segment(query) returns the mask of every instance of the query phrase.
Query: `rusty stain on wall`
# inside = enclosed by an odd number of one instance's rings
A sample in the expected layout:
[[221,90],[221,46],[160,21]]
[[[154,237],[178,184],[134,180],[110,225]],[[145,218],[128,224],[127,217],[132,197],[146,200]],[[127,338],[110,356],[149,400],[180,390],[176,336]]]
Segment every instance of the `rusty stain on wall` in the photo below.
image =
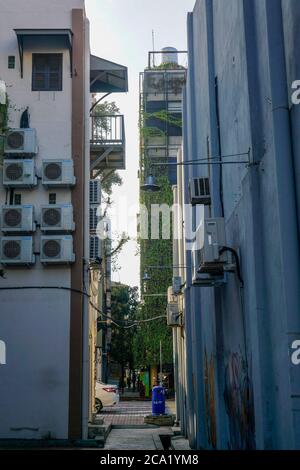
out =
[[208,442],[214,449],[217,447],[216,428],[216,416],[215,393],[215,377],[214,358],[212,353],[208,361],[207,350],[205,349],[204,379],[205,387],[206,418],[206,428],[207,432]]
[[251,361],[248,365],[241,352],[230,354],[225,369],[225,381],[224,398],[226,410],[229,420],[229,424],[230,442],[228,442],[229,449],[255,449],[255,424],[254,411],[253,388],[251,378]]

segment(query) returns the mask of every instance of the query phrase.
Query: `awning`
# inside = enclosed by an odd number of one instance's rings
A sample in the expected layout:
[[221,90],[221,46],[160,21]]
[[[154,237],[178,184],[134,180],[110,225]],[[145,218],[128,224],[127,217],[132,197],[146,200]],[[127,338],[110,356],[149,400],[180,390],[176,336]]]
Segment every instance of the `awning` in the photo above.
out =
[[91,54],[90,61],[90,89],[91,93],[109,93],[128,92],[128,72],[127,67],[118,64],[98,57]]
[[19,50],[20,60],[21,78],[23,78],[23,58],[24,50],[26,47],[26,39],[30,38],[31,41],[35,39],[38,41],[42,38],[46,38],[50,39],[53,38],[60,39],[63,47],[65,47],[69,50],[70,56],[71,76],[72,74],[72,40],[73,34],[70,29],[14,29],[17,36]]

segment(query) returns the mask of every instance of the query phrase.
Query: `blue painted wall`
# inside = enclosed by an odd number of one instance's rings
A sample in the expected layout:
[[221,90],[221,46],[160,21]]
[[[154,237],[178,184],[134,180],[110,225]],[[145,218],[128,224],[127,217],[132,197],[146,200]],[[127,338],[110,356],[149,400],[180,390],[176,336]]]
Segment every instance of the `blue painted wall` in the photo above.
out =
[[[300,148],[296,138],[299,133],[299,107],[293,107],[290,101],[291,82],[300,78],[300,58],[296,48],[299,40],[300,1],[289,0],[198,0],[193,11],[188,17],[189,69],[184,104],[184,159],[189,160],[208,155],[228,155],[251,151],[251,160],[254,164],[249,167],[242,164],[215,166],[188,166],[185,173],[186,185],[190,176],[210,176],[212,191],[211,215],[225,216],[227,244],[239,252],[244,283],[242,289],[236,276],[229,273],[227,285],[217,288],[202,288],[191,286],[191,273],[187,273],[187,309],[189,345],[188,369],[194,384],[193,406],[188,410],[190,443],[196,448],[241,449],[251,448],[266,449],[281,449],[300,448],[300,369],[290,363],[290,346],[293,339],[300,336],[300,307],[299,238]],[[248,157],[240,156],[230,160],[242,161]]]

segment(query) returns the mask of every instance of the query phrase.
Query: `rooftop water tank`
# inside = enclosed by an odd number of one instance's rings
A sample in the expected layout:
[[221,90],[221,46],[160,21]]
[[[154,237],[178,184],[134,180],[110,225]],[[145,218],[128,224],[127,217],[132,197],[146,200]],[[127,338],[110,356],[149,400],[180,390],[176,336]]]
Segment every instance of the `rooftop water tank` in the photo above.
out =
[[162,63],[171,63],[178,64],[178,51],[176,48],[172,47],[166,47],[162,49]]

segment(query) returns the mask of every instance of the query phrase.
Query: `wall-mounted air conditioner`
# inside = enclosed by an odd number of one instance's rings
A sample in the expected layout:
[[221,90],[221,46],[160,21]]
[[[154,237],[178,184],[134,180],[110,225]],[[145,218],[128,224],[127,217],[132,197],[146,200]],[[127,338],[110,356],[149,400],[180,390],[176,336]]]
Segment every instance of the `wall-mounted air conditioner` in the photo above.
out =
[[179,307],[179,300],[180,296],[176,295],[178,294],[174,292],[173,286],[170,286],[167,291],[168,295],[167,314],[167,325],[169,326],[176,327],[181,325],[181,318],[182,316]]
[[8,266],[25,265],[31,265],[35,263],[35,257],[33,253],[33,241],[32,237],[28,236],[20,237],[1,237],[1,263]]
[[42,184],[50,188],[57,187],[69,187],[74,186],[76,182],[76,178],[74,176],[74,168],[72,160],[44,160],[42,164]]
[[90,261],[93,262],[102,258],[102,241],[97,235],[93,235],[91,236],[90,237]]
[[27,156],[32,155],[36,155],[38,152],[36,133],[36,129],[27,128],[23,129],[11,129],[7,132],[5,140],[4,149],[4,154],[12,156],[25,155]]
[[37,179],[35,175],[35,169],[33,160],[13,160],[4,160],[3,167],[3,186],[10,188],[31,188],[37,185]]
[[100,180],[96,179],[92,180],[90,180],[89,193],[89,198],[90,204],[94,205],[100,205],[101,203],[101,184]]
[[34,219],[34,210],[32,205],[6,205],[1,207],[1,230],[6,233],[21,232],[25,232],[30,233],[36,231],[36,225]]
[[224,278],[224,267],[227,262],[228,264],[228,256],[227,251],[220,255],[220,249],[226,245],[225,230],[224,218],[218,218],[210,219],[204,217],[201,222],[196,232],[196,240],[192,251],[193,275],[193,283],[195,283],[203,281],[204,285],[207,278],[209,283],[214,282],[216,277],[222,279]]
[[179,310],[179,305],[174,303],[175,304],[172,303],[167,305],[167,325],[173,327],[177,327],[181,326],[181,319],[182,315],[180,311]]
[[98,206],[91,206],[90,208],[89,215],[89,219],[90,231],[94,232],[95,231],[97,230],[97,226],[99,222],[100,218],[97,214],[98,214]]
[[177,295],[181,293],[182,287],[182,277],[180,276],[174,276],[172,280],[172,286],[174,294]]
[[46,205],[41,206],[41,230],[47,232],[71,232],[75,230],[75,225],[73,219],[73,208],[72,204],[54,204],[52,205]]
[[209,178],[205,177],[200,178],[199,176],[198,178],[194,178],[190,179],[189,183],[189,187],[190,203],[193,205],[201,204],[202,205],[211,205],[211,201],[210,186]]
[[169,286],[167,291],[168,299],[168,304],[178,304],[178,297],[177,293],[174,292],[173,286]]
[[40,257],[41,263],[50,265],[51,264],[72,264],[75,260],[75,255],[73,252],[73,237],[70,235],[64,235],[62,236],[54,235],[52,236],[42,236],[41,239]]

